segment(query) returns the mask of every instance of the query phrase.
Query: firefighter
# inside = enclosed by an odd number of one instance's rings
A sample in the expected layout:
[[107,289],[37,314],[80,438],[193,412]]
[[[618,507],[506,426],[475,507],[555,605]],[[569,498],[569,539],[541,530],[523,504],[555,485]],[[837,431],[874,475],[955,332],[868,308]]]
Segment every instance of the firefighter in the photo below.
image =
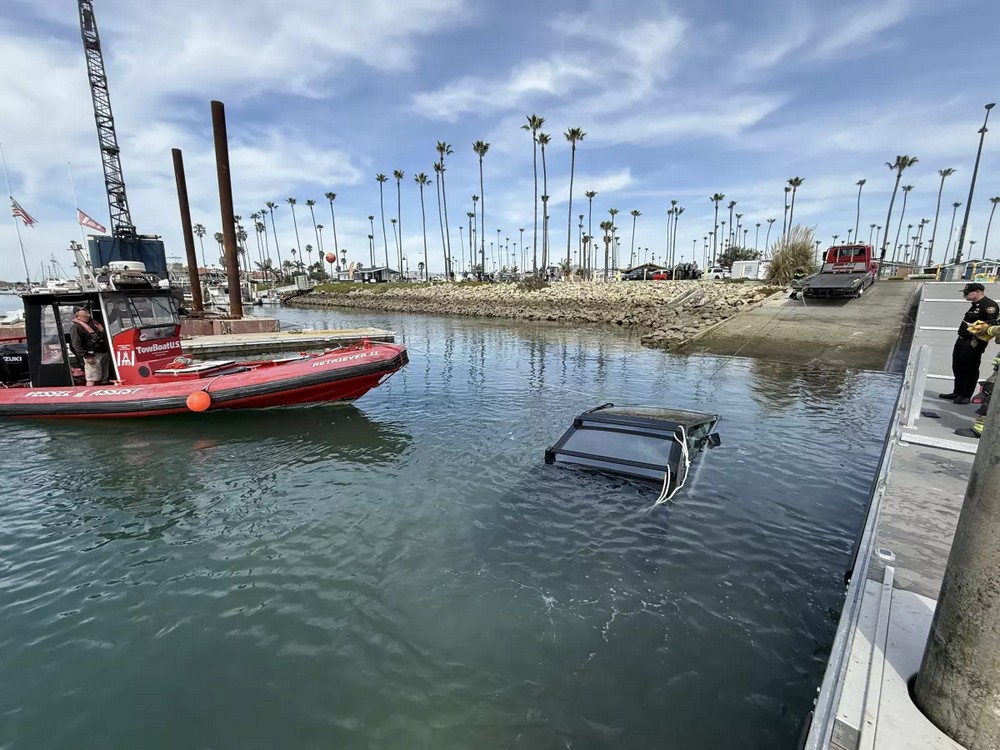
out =
[[[955,430],[956,434],[965,437],[981,438],[992,394],[1000,367],[1000,356],[996,356],[992,362],[993,372],[983,384],[983,400],[976,412],[977,416],[971,428],[966,428]],[[969,331],[982,341],[986,341],[1000,335],[1000,325],[991,326],[981,321],[969,325]]]
[[970,325],[980,321],[990,326],[1000,322],[999,308],[996,302],[985,296],[985,287],[979,283],[968,283],[963,290],[963,295],[971,304],[958,328],[957,336],[952,355],[952,367],[954,379],[954,386],[952,392],[938,395],[941,399],[950,400],[959,405],[969,404],[978,382],[982,357],[989,339],[983,340],[970,330]]

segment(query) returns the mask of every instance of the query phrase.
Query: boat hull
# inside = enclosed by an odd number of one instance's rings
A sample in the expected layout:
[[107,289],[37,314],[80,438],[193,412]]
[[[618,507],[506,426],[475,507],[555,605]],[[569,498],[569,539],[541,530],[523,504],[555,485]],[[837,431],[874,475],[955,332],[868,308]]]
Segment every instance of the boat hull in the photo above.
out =
[[205,391],[211,399],[206,411],[270,408],[356,400],[404,366],[408,360],[405,347],[391,344],[380,344],[361,349],[338,351],[270,367],[253,368],[238,372],[201,378],[108,386],[53,388],[12,388],[0,391],[0,417],[78,418],[108,418],[161,416],[191,412],[187,399],[196,391]]

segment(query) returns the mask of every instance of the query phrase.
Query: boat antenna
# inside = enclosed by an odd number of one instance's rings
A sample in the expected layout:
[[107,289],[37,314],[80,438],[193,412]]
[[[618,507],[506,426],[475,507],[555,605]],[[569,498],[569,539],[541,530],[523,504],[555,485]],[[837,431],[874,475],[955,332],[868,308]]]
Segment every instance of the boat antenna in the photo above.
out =
[[0,143],[0,161],[2,161],[3,169],[12,213],[12,217],[14,222],[27,281],[27,290],[30,294],[31,288],[31,277],[27,262],[22,238],[18,221],[18,216],[14,213],[15,207],[15,202],[12,193],[5,157],[3,150],[2,143]]
[[75,241],[71,241],[69,250],[74,253],[75,261],[74,265],[77,269],[82,291],[99,291],[99,285],[93,273],[92,265],[83,252],[83,246]]

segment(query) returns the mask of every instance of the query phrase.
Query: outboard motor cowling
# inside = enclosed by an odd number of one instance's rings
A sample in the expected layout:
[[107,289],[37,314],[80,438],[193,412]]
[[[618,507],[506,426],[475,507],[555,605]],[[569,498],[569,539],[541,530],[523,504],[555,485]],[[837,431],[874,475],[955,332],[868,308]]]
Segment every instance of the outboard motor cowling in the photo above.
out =
[[28,382],[30,378],[28,360],[27,345],[18,343],[0,344],[0,382],[4,385],[13,385]]

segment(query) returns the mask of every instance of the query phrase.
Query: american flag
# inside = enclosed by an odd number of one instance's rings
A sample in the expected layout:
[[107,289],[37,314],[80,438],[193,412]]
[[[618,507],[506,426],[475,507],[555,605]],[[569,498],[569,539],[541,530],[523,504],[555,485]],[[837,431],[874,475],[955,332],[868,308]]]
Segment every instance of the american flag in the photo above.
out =
[[22,220],[25,226],[30,227],[37,223],[35,219],[23,209],[17,201],[11,196],[11,207],[13,216]]

